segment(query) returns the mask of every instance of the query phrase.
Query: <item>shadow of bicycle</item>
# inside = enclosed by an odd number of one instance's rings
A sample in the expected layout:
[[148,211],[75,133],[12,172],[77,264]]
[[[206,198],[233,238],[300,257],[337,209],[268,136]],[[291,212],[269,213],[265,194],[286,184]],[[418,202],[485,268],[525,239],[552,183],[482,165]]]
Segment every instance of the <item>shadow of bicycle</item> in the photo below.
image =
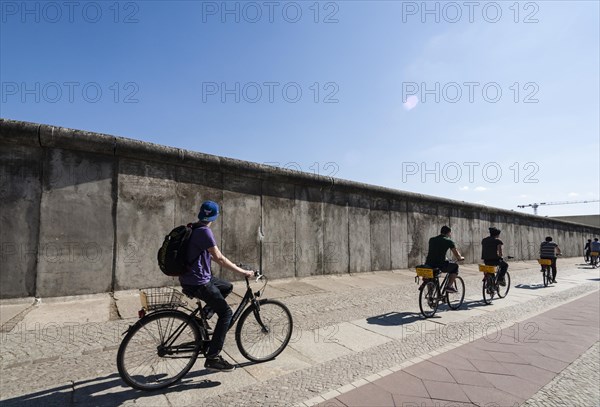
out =
[[524,289],[535,290],[543,288],[545,288],[545,287],[542,282],[539,284],[534,285],[526,284],[518,284],[514,286],[515,288]]
[[384,314],[367,318],[367,323],[376,325],[387,326],[397,326],[406,324],[411,323],[417,321],[423,320],[423,316],[421,314],[408,312],[392,312]]
[[137,403],[152,405],[157,403],[153,398],[167,394],[180,392],[195,389],[205,389],[221,385],[220,381],[212,381],[206,378],[199,381],[195,379],[211,374],[207,369],[188,373],[180,382],[165,389],[153,391],[139,391],[126,386],[117,373],[92,379],[77,381],[67,385],[63,385],[41,391],[3,400],[0,404],[4,407],[13,406],[63,406],[67,405],[112,406],[124,404],[133,400]]

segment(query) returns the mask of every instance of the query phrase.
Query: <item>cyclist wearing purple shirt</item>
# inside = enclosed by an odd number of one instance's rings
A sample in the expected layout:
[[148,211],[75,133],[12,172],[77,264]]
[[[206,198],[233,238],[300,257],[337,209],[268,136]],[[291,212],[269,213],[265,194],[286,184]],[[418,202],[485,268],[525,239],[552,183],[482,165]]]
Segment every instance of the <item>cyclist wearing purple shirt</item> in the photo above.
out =
[[189,272],[179,277],[180,283],[185,293],[198,298],[207,303],[203,310],[204,315],[208,319],[215,313],[219,316],[206,356],[205,368],[218,371],[231,371],[236,368],[220,356],[233,314],[225,299],[231,292],[233,288],[231,283],[213,276],[211,272],[211,260],[231,271],[237,272],[246,277],[253,277],[253,271],[244,270],[238,267],[223,255],[218,248],[211,227],[212,222],[216,220],[219,214],[219,205],[212,201],[206,201],[201,206],[198,216],[199,222],[193,225],[193,230],[189,240],[188,255]]

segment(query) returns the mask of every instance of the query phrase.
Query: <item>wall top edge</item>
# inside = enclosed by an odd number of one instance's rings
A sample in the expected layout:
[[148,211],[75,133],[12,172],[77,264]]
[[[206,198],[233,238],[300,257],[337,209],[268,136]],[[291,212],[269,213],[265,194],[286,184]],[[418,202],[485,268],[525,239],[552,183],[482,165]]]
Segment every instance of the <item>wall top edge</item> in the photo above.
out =
[[594,230],[594,227],[573,222],[521,213],[509,210],[460,201],[341,179],[306,173],[225,157],[218,156],[117,136],[50,125],[0,118],[0,144],[15,144],[43,148],[57,148],[82,151],[189,167],[214,168],[223,171],[279,182],[287,182],[320,189],[350,193],[365,194],[372,198],[380,198],[406,201],[416,204],[434,204],[469,211],[479,211],[504,216],[510,216],[537,222],[544,221],[565,226],[578,227],[584,226]]

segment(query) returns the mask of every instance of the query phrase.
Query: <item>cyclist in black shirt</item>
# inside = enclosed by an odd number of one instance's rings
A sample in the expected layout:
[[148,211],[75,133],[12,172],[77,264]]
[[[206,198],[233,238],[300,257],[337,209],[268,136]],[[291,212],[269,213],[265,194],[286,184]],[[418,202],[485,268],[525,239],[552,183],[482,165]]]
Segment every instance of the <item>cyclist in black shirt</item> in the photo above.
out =
[[504,278],[506,272],[508,268],[508,264],[503,259],[503,254],[502,249],[503,243],[499,238],[501,231],[494,227],[490,227],[489,230],[490,235],[482,240],[482,255],[481,257],[485,265],[490,265],[495,266],[500,265],[500,270],[497,277],[499,285],[504,286],[506,285]]
[[585,261],[586,263],[590,261],[591,259],[590,252],[591,254],[591,245],[590,247],[592,240],[588,238],[587,242],[584,247],[585,259]]

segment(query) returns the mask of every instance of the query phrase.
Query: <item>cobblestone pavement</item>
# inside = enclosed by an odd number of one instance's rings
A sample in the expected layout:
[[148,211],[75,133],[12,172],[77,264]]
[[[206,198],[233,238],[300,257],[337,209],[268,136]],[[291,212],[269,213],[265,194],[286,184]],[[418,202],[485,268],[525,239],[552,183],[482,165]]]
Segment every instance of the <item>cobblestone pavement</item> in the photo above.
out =
[[598,342],[570,365],[526,402],[521,405],[524,407],[561,407],[584,406],[596,406],[600,405],[600,343]]
[[[278,360],[260,365],[246,365],[230,374],[209,374],[203,369],[200,359],[182,383],[158,394],[138,392],[124,386],[116,372],[116,350],[122,338],[121,334],[135,319],[73,324],[68,328],[50,321],[38,327],[25,326],[26,319],[7,329],[5,324],[1,333],[0,354],[0,400],[6,405],[199,405],[215,406],[234,405],[289,405],[303,401],[433,350],[450,342],[492,333],[519,320],[598,289],[598,283],[581,277],[583,271],[574,265],[560,269],[558,289],[538,290],[542,278],[531,263],[511,263],[512,287],[509,296],[522,302],[489,311],[481,306],[481,274],[474,272],[461,272],[466,284],[465,312],[440,311],[440,317],[431,322],[425,322],[414,313],[418,310],[418,290],[409,271],[394,273],[366,273],[348,277],[313,278],[272,283],[271,295],[267,287],[267,297],[284,296],[282,300],[291,310],[294,318],[295,332],[291,344],[281,357],[291,357],[295,362],[291,367]],[[359,351],[337,344],[336,335],[342,335],[339,326],[359,320],[377,326],[393,325],[402,332],[389,336],[376,336],[385,340],[364,345]],[[318,348],[323,345],[322,360],[303,352],[302,346]],[[229,336],[225,352],[236,360],[234,339]],[[328,354],[334,345],[344,351],[337,355]]]

